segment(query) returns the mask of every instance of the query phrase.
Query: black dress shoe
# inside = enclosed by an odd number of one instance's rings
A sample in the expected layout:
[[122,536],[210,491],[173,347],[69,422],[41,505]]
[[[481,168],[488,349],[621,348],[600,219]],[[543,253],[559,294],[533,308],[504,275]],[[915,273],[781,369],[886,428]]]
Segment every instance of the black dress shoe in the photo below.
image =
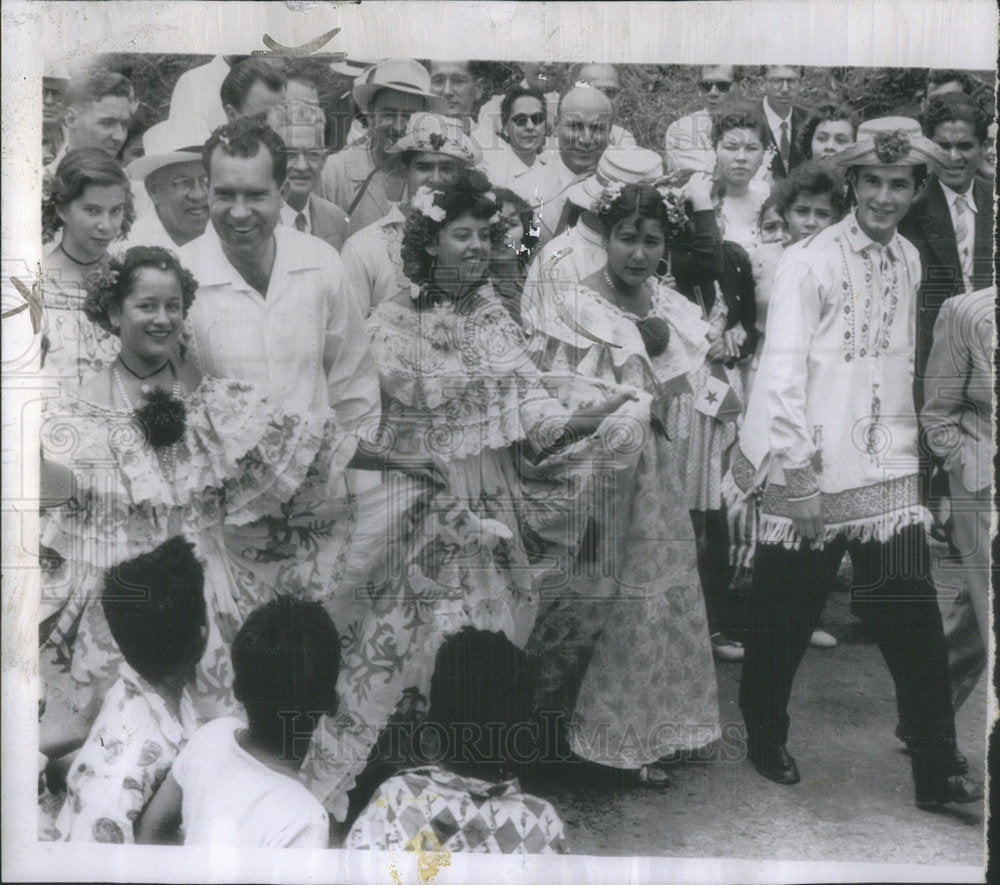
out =
[[[950,754],[948,759],[942,761],[942,770],[949,775],[964,775],[969,773],[969,763],[967,757],[956,749]],[[912,752],[909,746],[905,744],[905,740],[902,734],[901,726],[897,726],[895,730],[895,736],[901,741],[903,741],[905,746],[900,751],[906,755],[912,756]]]
[[960,775],[951,774],[949,770],[949,759],[935,760],[918,755],[913,758],[912,762],[915,791],[915,802],[918,808],[924,809],[952,803],[964,804],[982,800],[984,795],[981,785]]
[[748,748],[748,757],[760,775],[776,783],[784,785],[791,785],[799,783],[800,775],[795,761],[783,744],[766,744],[758,746],[752,746]]

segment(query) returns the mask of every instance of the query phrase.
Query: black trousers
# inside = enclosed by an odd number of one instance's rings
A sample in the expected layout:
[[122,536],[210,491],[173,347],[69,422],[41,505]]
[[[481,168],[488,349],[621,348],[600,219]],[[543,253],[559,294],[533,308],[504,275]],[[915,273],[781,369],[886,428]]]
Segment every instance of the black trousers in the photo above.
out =
[[923,527],[910,525],[886,543],[851,541],[839,537],[820,550],[788,550],[779,545],[759,545],[755,556],[739,702],[751,743],[787,743],[789,724],[787,708],[795,673],[817,624],[845,549],[853,564],[852,612],[865,621],[887,664],[895,684],[903,738],[915,753],[943,754],[955,750],[955,731],[942,622],[929,572],[930,560]]

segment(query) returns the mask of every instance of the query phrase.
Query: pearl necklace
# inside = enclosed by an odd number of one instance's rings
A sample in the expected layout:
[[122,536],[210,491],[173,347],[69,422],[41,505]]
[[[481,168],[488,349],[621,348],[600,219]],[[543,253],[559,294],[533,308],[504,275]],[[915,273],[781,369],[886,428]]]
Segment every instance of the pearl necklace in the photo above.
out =
[[[176,466],[176,451],[178,443],[174,443],[168,447],[162,447],[153,449],[164,475],[169,479],[173,477]],[[120,358],[112,365],[112,375],[121,397],[127,408],[133,413],[137,412],[128,394],[118,369]],[[175,373],[171,394],[175,398],[179,398],[180,390],[180,385]],[[152,386],[143,383],[140,387],[140,392],[147,397],[152,391]]]
[[[649,285],[648,281],[644,281],[640,286],[638,291],[635,295],[623,294],[613,279],[605,266],[603,270],[603,278],[610,290],[619,298],[630,298],[637,297]],[[634,312],[620,308],[627,313],[632,313]]]

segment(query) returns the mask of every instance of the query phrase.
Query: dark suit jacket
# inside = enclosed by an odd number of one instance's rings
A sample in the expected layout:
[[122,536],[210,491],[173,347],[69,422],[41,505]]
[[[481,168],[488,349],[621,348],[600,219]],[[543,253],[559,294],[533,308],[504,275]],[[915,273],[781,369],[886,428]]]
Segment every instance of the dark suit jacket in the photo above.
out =
[[[941,306],[945,300],[963,291],[961,268],[949,206],[940,184],[935,177],[930,176],[924,189],[899,226],[899,233],[917,247],[921,261],[921,282],[918,294],[914,391],[918,410],[922,407],[925,370],[933,339],[933,329]],[[973,184],[973,198],[976,206],[972,276],[972,290],[991,287],[993,275],[993,233],[994,213],[992,192],[988,185],[976,178]]]
[[[789,166],[787,170],[779,152],[776,154],[771,165],[772,176],[777,180],[786,178],[790,170],[794,168],[805,160],[798,143],[800,133],[809,118],[810,112],[801,107],[793,106],[791,113],[791,124],[789,136],[790,149],[789,154]],[[758,106],[758,112],[764,123],[764,150],[773,145],[777,151],[778,146],[768,125],[762,99]]]
[[313,193],[310,197],[310,221],[312,235],[316,236],[330,244],[339,252],[348,235],[349,220],[346,211],[336,204]]

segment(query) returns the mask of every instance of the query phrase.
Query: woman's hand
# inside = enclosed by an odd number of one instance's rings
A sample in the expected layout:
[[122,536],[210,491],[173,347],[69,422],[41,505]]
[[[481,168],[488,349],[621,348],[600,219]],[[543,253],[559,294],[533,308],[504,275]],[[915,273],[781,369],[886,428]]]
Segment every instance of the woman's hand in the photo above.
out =
[[734,327],[725,331],[722,337],[724,348],[725,359],[736,359],[740,357],[741,349],[747,338],[747,333],[741,323],[737,323]]
[[712,177],[706,172],[696,171],[691,176],[682,191],[684,199],[691,202],[693,211],[710,211],[714,208],[711,194],[713,183]]

